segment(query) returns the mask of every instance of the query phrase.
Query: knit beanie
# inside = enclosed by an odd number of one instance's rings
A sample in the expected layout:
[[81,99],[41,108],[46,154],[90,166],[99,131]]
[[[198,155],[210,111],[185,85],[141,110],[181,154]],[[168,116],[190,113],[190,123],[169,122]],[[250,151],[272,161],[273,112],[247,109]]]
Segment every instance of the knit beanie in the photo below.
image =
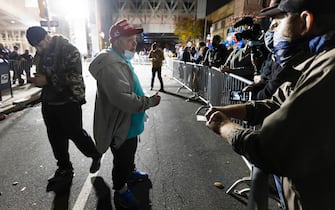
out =
[[26,37],[30,45],[35,46],[37,46],[45,37],[48,34],[46,30],[39,26],[32,26],[34,27],[29,27],[26,32]]

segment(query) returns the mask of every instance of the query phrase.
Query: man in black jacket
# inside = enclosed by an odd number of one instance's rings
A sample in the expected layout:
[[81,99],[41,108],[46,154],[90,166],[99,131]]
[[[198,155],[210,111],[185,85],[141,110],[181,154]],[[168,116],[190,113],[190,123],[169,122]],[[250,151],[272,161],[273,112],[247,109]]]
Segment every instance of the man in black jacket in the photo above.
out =
[[227,56],[227,49],[224,44],[221,43],[221,36],[217,35],[213,35],[215,36],[212,39],[212,49],[207,50],[204,60],[202,63],[203,65],[211,67],[216,67],[218,68],[225,63]]

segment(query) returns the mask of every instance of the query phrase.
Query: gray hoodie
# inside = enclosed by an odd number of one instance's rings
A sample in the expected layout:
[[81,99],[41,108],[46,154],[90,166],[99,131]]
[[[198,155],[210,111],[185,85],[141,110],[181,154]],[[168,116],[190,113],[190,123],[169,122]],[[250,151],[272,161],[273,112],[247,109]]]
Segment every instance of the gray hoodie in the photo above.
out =
[[98,151],[103,153],[111,146],[117,149],[126,139],[129,131],[131,120],[131,113],[142,112],[149,108],[157,105],[156,99],[154,97],[138,96],[133,92],[134,84],[131,70],[127,63],[117,54],[108,50],[102,50],[94,59],[89,66],[89,70],[92,75],[97,81],[97,90],[95,104],[94,120],[93,131]]

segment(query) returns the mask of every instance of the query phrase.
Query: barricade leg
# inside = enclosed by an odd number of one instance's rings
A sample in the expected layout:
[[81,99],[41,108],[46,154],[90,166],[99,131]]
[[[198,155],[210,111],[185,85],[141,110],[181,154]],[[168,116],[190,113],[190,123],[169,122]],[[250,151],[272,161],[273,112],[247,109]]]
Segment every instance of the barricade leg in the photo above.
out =
[[269,185],[269,175],[258,168],[257,167],[253,167],[252,172],[252,179],[250,191],[248,201],[247,210],[267,210],[268,208]]

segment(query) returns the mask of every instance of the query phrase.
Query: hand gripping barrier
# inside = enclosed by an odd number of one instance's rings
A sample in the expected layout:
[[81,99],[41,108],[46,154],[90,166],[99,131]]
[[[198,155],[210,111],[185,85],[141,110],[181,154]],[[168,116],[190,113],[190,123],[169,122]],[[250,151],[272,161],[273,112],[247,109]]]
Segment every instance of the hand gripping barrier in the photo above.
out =
[[[203,110],[213,106],[220,106],[238,103],[243,103],[240,101],[233,101],[230,99],[231,91],[240,90],[253,82],[251,81],[231,73],[222,73],[218,68],[205,66],[188,62],[184,62],[177,60],[167,61],[168,66],[172,71],[173,79],[182,85],[177,91],[178,93],[181,88],[185,88],[194,93],[202,101],[206,103],[206,105],[200,107],[195,113],[197,115]],[[272,175],[273,179],[269,179],[269,175],[264,173],[259,169],[253,166],[245,157],[241,156],[243,160],[249,169],[250,173],[249,176],[243,177],[235,181],[225,192],[246,205],[248,210],[261,209],[268,209],[268,197],[279,204],[280,208],[286,210],[286,208],[282,192],[281,182],[278,176]],[[244,127],[255,130],[259,127],[253,126],[248,126],[243,120],[234,119],[234,121]],[[247,94],[249,99],[251,99],[251,92]]]

